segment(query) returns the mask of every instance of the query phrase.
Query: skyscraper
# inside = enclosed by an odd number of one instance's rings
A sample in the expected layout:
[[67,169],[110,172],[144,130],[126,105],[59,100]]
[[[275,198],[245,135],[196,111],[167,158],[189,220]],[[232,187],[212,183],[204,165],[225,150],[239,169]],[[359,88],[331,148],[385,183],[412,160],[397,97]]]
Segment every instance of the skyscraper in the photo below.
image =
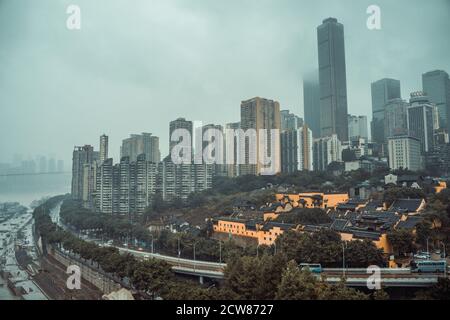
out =
[[367,117],[368,116],[360,116],[348,115],[348,120],[349,136],[350,140],[353,140],[361,138],[365,139],[367,142],[368,138]]
[[335,162],[340,162],[342,159],[342,148],[341,141],[338,139],[336,133],[328,137],[325,137],[314,140],[313,149],[313,163],[315,171],[325,171],[330,163]]
[[421,143],[421,149],[423,153],[431,151],[434,143],[434,135],[433,137],[435,126],[435,113],[436,105],[431,104],[427,96],[422,92],[416,92],[412,93],[411,92],[410,105],[407,110],[407,123],[409,135],[418,139]]
[[442,70],[435,70],[423,74],[422,77],[423,90],[425,94],[429,97],[430,101],[436,105],[438,109],[439,128],[445,128],[450,133],[450,121],[448,120],[450,113],[450,81],[448,73]]
[[281,130],[295,130],[299,128],[303,125],[303,119],[287,110],[283,110],[280,112]]
[[305,123],[303,127],[293,130],[286,130],[281,133],[281,167],[283,173],[293,173],[293,172],[306,170],[311,171],[313,170],[312,161],[313,163],[313,141],[312,132]]
[[319,73],[320,93],[320,124],[322,137],[330,136],[333,134],[337,134],[339,140],[344,141],[348,141],[348,123],[347,116],[348,112],[347,101],[346,72],[344,32],[344,26],[334,18],[329,18],[324,20],[322,25],[317,28],[318,48]]
[[234,132],[231,136],[231,134],[227,135],[227,134],[224,135],[225,143],[225,148],[228,149],[228,153],[225,154],[227,175],[229,177],[235,177],[239,175],[239,167],[238,163],[239,155],[239,139],[237,133],[240,128],[240,122],[236,122],[234,123],[230,123],[226,124],[226,130],[230,130],[230,132]]
[[129,136],[131,137],[123,140],[121,150],[121,158],[125,157],[129,157],[132,162],[136,161],[138,156],[142,154],[145,154],[147,160],[155,163],[159,162],[161,157],[159,147],[159,137],[154,136],[150,133],[143,133],[139,135],[134,134]]
[[[83,197],[83,189],[86,185],[90,185],[86,179],[89,178],[84,176],[89,172],[88,167],[93,164],[99,157],[98,152],[95,152],[93,147],[89,145],[86,145],[82,147],[75,147],[73,152],[72,167],[72,183],[71,192],[73,198],[81,200]],[[85,165],[89,166],[85,168]]]
[[170,158],[173,147],[177,145],[180,141],[172,141],[172,135],[176,129],[184,129],[188,131],[191,137],[190,145],[191,147],[191,154],[192,156],[193,148],[193,122],[189,121],[184,118],[179,118],[175,120],[170,122],[169,131],[169,156]]
[[[240,174],[243,175],[249,174],[254,175],[265,173],[267,166],[263,165],[264,161],[261,157],[262,152],[265,151],[265,154],[273,159],[272,167],[276,172],[272,173],[280,172],[280,142],[279,131],[281,126],[280,119],[280,106],[278,102],[272,100],[256,97],[246,101],[242,101],[241,106],[241,129],[245,131],[252,129],[256,129],[256,135],[254,143],[249,139],[245,139],[245,164],[241,164],[240,169]],[[259,135],[261,129],[267,129],[265,141],[261,141]],[[278,134],[274,131],[275,134],[274,149],[272,149],[272,129],[278,130]],[[250,163],[252,158],[256,160],[256,164]],[[266,150],[259,150],[262,148],[266,148]]]
[[100,154],[99,156],[100,160],[100,164],[102,164],[107,158],[108,160],[108,136],[104,134],[101,136],[100,137]]
[[384,135],[386,139],[391,137],[408,134],[407,123],[407,113],[408,103],[400,98],[396,99],[389,100],[385,106],[384,115]]
[[320,121],[320,88],[319,84],[318,71],[317,71],[304,75],[303,80],[304,113],[305,122],[311,130],[314,138],[318,138],[321,136]]
[[102,162],[97,170],[96,179],[95,207],[98,212],[109,213],[113,213],[113,159],[107,159]]
[[398,80],[385,78],[375,82],[371,84],[372,108],[372,123],[371,127],[372,137],[372,141],[380,145],[384,144],[386,141],[384,123],[385,110],[385,106],[389,100],[396,99],[400,99],[401,97],[400,81]]

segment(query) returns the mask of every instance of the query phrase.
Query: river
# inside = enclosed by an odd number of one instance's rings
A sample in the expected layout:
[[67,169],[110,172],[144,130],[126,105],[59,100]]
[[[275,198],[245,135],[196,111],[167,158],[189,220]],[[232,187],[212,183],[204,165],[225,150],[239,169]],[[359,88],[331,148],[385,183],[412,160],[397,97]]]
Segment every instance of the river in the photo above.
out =
[[0,202],[18,202],[25,206],[29,206],[32,201],[40,199],[44,197],[53,196],[70,192],[71,184],[71,173],[65,173],[63,174],[37,175],[17,176],[0,176]]
[[[9,176],[8,177],[0,176],[0,203],[5,202],[18,202],[23,205],[28,207],[32,201],[40,199],[44,197],[49,197],[69,193],[71,185],[71,173],[66,174],[50,175]],[[4,280],[3,281],[0,276],[0,300],[12,300],[17,299],[9,290]]]

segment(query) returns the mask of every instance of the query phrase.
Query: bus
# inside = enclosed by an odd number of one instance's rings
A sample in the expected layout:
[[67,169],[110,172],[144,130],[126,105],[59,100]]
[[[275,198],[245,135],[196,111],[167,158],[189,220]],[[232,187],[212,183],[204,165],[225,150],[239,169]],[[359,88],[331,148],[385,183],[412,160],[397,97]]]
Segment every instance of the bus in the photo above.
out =
[[446,273],[447,271],[447,263],[445,260],[441,261],[424,260],[420,261],[412,261],[411,264],[411,272],[426,273]]
[[308,270],[313,273],[322,273],[322,268],[321,264],[316,264],[300,263],[299,266],[300,270]]

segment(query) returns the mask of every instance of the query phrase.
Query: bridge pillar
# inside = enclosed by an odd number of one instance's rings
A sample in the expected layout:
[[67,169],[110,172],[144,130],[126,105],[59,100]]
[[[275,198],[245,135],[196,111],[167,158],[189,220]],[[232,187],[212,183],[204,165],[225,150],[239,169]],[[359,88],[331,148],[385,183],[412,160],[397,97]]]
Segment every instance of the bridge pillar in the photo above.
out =
[[203,276],[200,276],[199,279],[200,284],[203,285],[204,284],[204,280]]

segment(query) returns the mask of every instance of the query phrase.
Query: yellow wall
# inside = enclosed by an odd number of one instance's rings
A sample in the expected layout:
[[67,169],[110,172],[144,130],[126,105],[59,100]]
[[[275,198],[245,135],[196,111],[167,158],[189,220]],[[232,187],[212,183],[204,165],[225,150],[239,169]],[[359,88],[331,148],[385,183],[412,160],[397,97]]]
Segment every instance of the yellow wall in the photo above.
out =
[[[374,241],[372,241],[378,249],[382,249],[384,253],[392,253],[392,247],[387,238],[387,234],[382,234],[379,239],[380,240]],[[353,234],[347,233],[340,233],[341,239],[343,241],[350,241],[361,240],[353,237]]]
[[265,231],[261,230],[262,226],[257,224],[256,227],[257,230],[247,230],[244,222],[240,222],[219,220],[217,224],[213,226],[214,232],[230,234],[245,237],[254,238],[258,240],[258,245],[272,245],[275,241],[277,237],[284,232],[279,227],[275,227],[269,230]]
[[276,194],[277,201],[284,202],[287,197],[294,207],[300,207],[300,201],[302,198],[305,202],[305,208],[312,208],[317,207],[313,203],[313,199],[310,197],[318,195],[323,197],[323,202],[320,208],[335,208],[337,205],[348,202],[349,198],[348,194],[335,194],[313,193],[302,193],[298,194]]
[[440,193],[442,190],[447,188],[447,185],[445,181],[439,181],[439,185],[435,187],[435,191],[436,193]]

